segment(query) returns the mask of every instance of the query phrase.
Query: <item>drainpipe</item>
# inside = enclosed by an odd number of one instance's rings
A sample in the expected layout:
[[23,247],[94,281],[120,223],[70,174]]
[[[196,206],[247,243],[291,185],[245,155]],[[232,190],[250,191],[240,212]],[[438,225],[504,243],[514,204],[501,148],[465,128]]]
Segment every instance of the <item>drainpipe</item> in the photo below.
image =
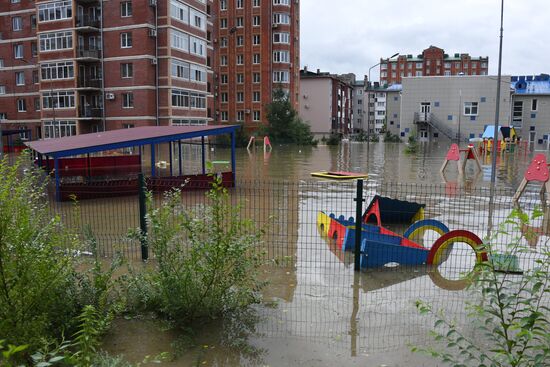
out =
[[104,41],[104,33],[103,29],[104,29],[103,23],[104,17],[103,0],[100,0],[100,10],[101,14],[100,21],[101,48],[100,54],[101,60],[101,97],[102,107],[101,111],[102,115],[102,123],[103,131],[106,131],[106,113],[105,108],[106,110],[105,95],[105,75],[104,50],[105,46]]
[[156,34],[155,39],[155,58],[156,62],[155,67],[155,83],[156,103],[156,125],[158,126],[160,125],[159,118],[159,74],[158,51],[158,4],[154,7],[155,25],[155,30]]

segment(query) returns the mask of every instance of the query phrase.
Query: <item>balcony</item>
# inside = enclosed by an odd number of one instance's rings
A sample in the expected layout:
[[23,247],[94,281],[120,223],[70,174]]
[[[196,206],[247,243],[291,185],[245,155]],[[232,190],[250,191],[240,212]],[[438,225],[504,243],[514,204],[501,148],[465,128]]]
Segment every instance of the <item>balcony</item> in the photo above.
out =
[[100,27],[100,20],[94,17],[93,18],[88,16],[78,16],[76,19],[76,27],[79,28],[78,31],[90,31],[95,32],[96,30],[97,32]]
[[96,49],[77,48],[76,52],[77,54],[77,58],[83,60],[81,61],[91,60],[89,61],[94,61],[98,60],[100,55],[100,51]]
[[78,78],[78,87],[81,88],[92,88],[97,89],[101,88],[101,79],[100,79]]
[[83,107],[80,107],[79,112],[79,117],[88,118],[101,118],[102,116],[102,109],[98,107],[94,107],[87,106]]

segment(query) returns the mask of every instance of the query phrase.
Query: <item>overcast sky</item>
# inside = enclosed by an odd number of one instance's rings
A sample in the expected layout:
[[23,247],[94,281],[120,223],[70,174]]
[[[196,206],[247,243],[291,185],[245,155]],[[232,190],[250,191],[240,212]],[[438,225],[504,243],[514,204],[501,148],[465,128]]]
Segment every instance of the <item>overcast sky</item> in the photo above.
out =
[[[496,75],[498,68],[498,52],[500,17],[500,0],[301,0],[301,68],[305,65],[311,70],[319,69],[338,74],[352,72],[360,79],[367,74],[369,68],[379,62],[380,57],[388,57],[396,53],[417,55],[431,45],[444,49],[447,54],[468,53],[473,57],[489,56],[489,74]],[[550,72],[550,0],[504,0],[504,27],[502,75],[532,75]],[[371,78],[378,81],[379,67],[371,70]]]

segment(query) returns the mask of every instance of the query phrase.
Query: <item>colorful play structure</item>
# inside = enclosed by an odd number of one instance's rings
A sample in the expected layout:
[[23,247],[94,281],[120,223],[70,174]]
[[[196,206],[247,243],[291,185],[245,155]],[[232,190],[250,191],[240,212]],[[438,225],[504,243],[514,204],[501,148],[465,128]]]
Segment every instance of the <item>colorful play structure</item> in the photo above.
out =
[[[273,150],[272,149],[272,146],[270,142],[270,140],[268,136],[264,136],[263,141],[263,148],[264,152]],[[247,146],[247,150],[250,150],[251,147],[255,147],[256,141],[256,137],[252,136],[251,136]]]
[[[465,230],[451,230],[444,224],[438,220],[424,218],[424,211],[425,205],[376,195],[372,200],[362,216],[361,245],[361,253],[360,264],[362,269],[381,267],[387,264],[394,263],[402,265],[438,265],[446,261],[448,254],[455,242],[467,243],[475,252],[478,262],[487,261],[487,254],[483,249],[481,238],[473,233]],[[353,217],[347,218],[326,213],[322,211],[317,215],[317,224],[319,229],[327,238],[335,241],[337,247],[343,251],[349,251],[354,249],[355,243],[356,225]],[[428,230],[433,230],[441,236],[429,247],[425,247],[413,240]],[[382,226],[389,224],[406,224],[410,224],[402,236]]]
[[540,153],[536,155],[531,162],[528,167],[524,174],[524,177],[521,182],[513,198],[513,202],[517,203],[524,192],[528,184],[532,182],[539,182],[543,184],[540,191],[540,198],[541,202],[545,207],[546,201],[545,193],[550,193],[550,177],[549,173],[548,166],[545,154]]
[[[457,168],[460,175],[464,175],[465,168],[468,160],[473,160],[476,164],[477,168],[482,172],[482,167],[477,150],[473,144],[469,144],[467,148],[461,150],[457,144],[453,143],[447,153],[444,161],[440,169],[440,172],[443,173],[449,162],[454,161],[457,163]],[[461,158],[461,153],[464,153],[464,158]]]

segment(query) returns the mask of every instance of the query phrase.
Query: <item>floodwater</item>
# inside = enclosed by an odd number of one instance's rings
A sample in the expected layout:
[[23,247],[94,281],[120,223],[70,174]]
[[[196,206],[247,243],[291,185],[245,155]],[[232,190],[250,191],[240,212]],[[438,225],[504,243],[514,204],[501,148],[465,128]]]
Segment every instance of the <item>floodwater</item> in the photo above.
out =
[[[267,153],[260,148],[250,152],[241,148],[237,153],[237,183],[244,189],[234,191],[249,207],[248,216],[262,223],[272,217],[266,241],[268,253],[278,265],[265,265],[263,277],[270,283],[263,291],[264,303],[254,306],[248,314],[235,316],[234,320],[216,321],[206,325],[195,326],[193,336],[167,329],[161,322],[149,319],[117,320],[102,347],[111,354],[122,354],[131,362],[138,363],[147,355],[171,352],[176,358],[163,364],[170,366],[436,366],[440,362],[410,352],[410,345],[433,345],[428,333],[434,320],[419,315],[414,306],[416,300],[421,299],[445,309],[459,322],[463,321],[466,335],[469,331],[464,307],[467,295],[464,291],[457,291],[444,280],[431,276],[425,267],[391,267],[358,273],[354,272],[352,255],[341,252],[332,241],[323,237],[316,225],[316,213],[321,210],[349,216],[355,216],[355,184],[318,181],[310,177],[311,172],[324,170],[365,172],[369,174],[365,190],[367,204],[375,193],[425,203],[427,217],[441,220],[452,229],[468,229],[483,237],[493,221],[503,220],[511,208],[509,196],[499,198],[497,208],[489,215],[486,193],[490,178],[490,157],[482,157],[483,170],[478,173],[472,161],[467,164],[465,178],[458,177],[456,165],[451,162],[444,175],[438,173],[449,145],[424,145],[416,154],[406,154],[404,144],[364,143],[346,143],[339,146],[299,147],[277,146]],[[100,241],[123,235],[123,229],[138,226],[135,199],[82,201],[79,221],[90,224]],[[502,192],[511,193],[517,187],[532,156],[530,152],[498,155],[497,186]],[[461,255],[450,260],[441,272],[449,280],[473,265],[472,255]],[[200,171],[199,146],[185,147],[185,156],[194,158],[183,165],[185,172]],[[208,148],[208,160],[223,166],[231,159],[228,149],[214,146]],[[418,184],[435,186],[434,192],[420,191]],[[434,233],[427,233],[422,241],[433,242]],[[189,195],[192,202],[200,201],[197,193]],[[131,205],[116,205],[131,200]],[[405,184],[392,188],[391,183]],[[404,228],[391,228],[401,233]]]

